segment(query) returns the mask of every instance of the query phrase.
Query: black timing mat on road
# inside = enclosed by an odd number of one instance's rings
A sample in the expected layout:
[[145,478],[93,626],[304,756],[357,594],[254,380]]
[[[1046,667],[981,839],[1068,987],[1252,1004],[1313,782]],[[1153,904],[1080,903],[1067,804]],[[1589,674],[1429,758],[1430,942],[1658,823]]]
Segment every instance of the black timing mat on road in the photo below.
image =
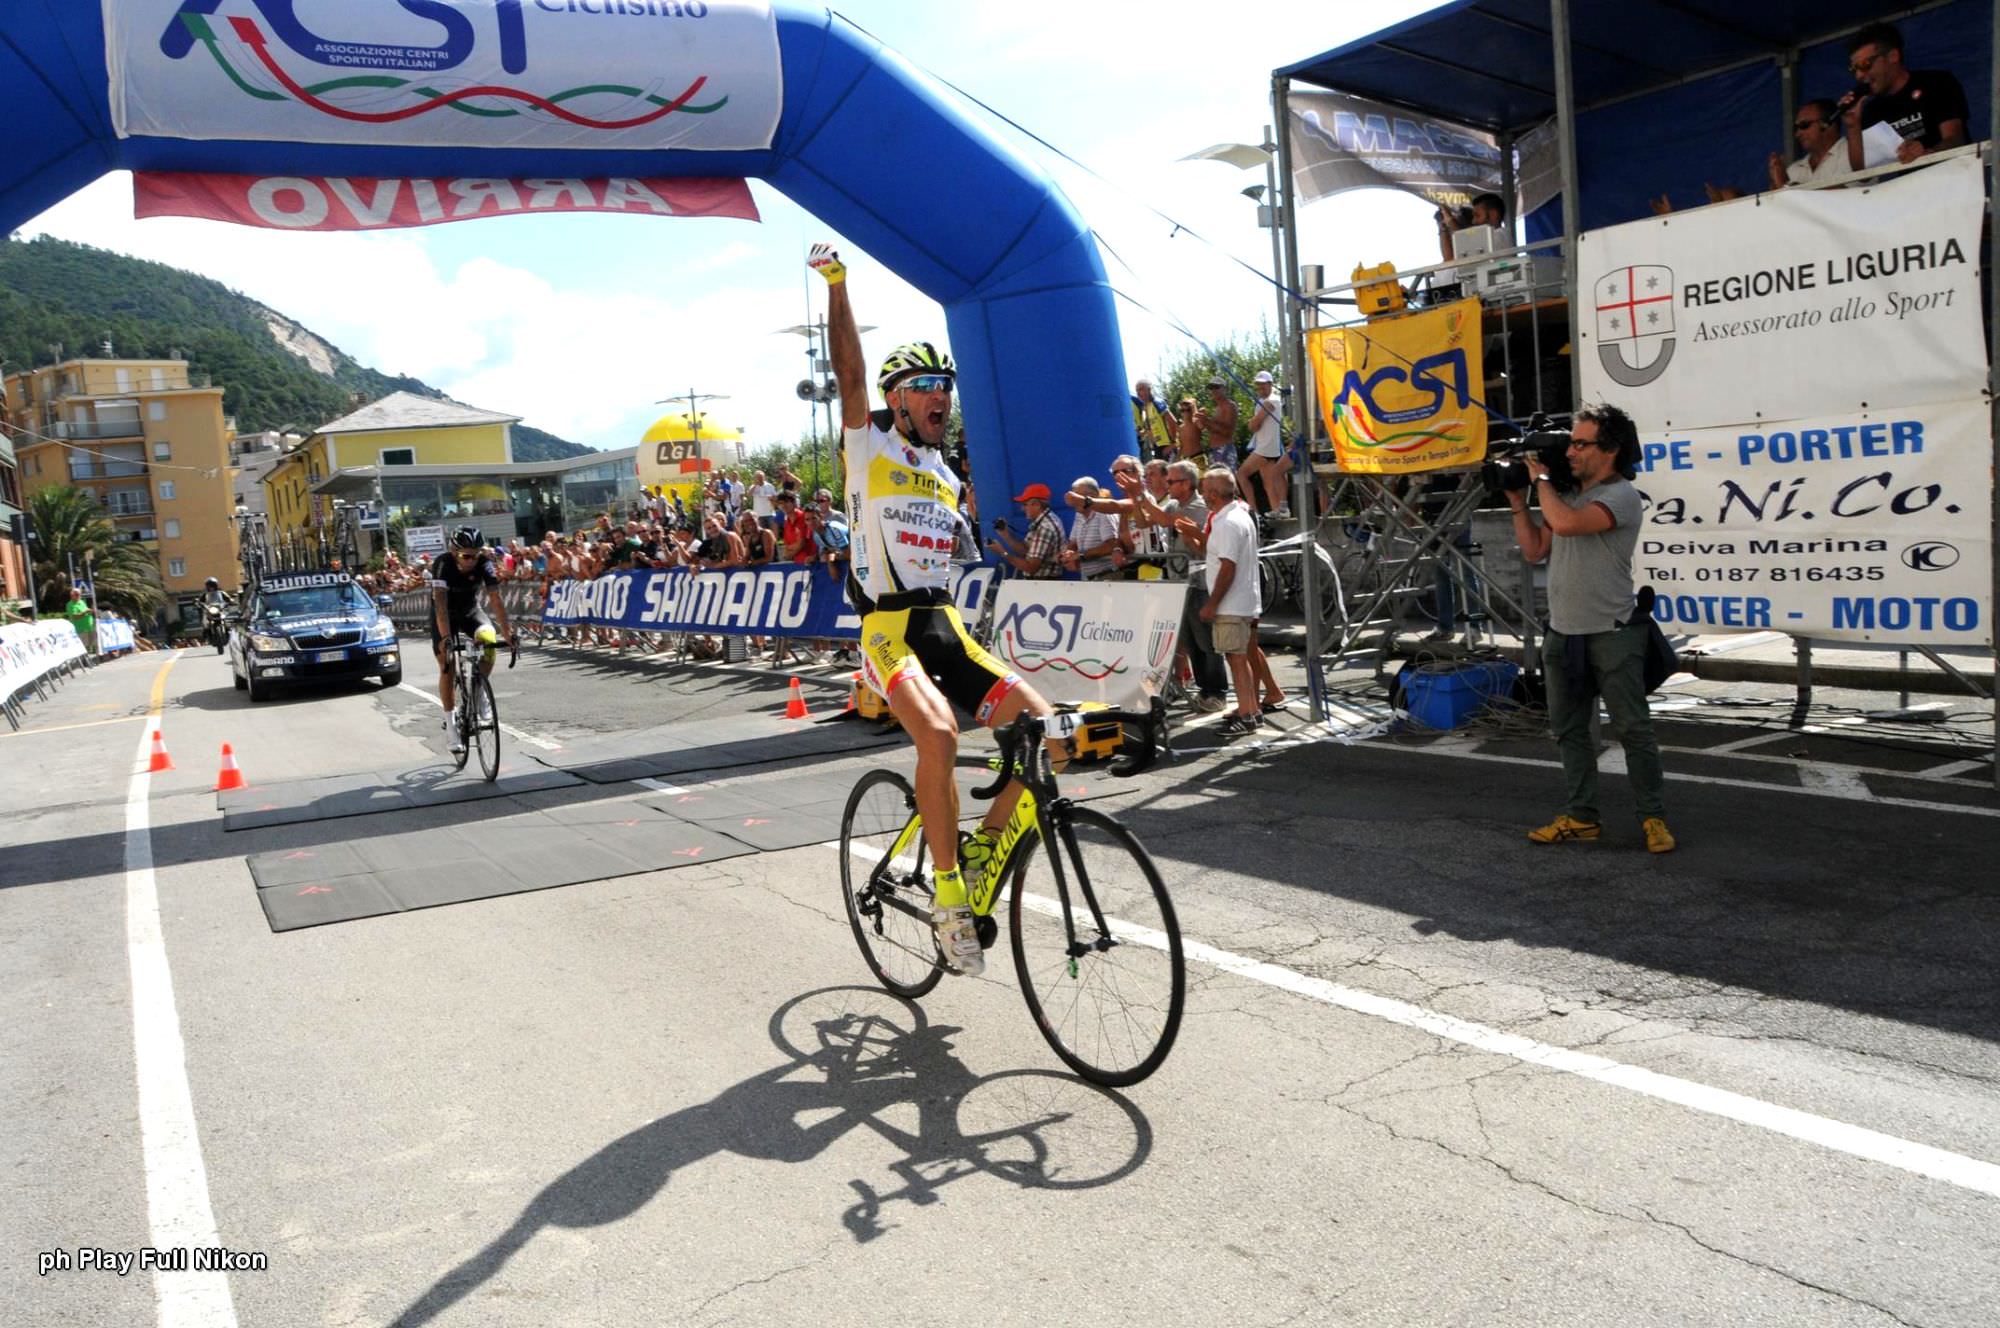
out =
[[261,784],[217,794],[226,832],[481,800],[542,789],[578,786],[581,781],[566,772],[530,767],[504,771],[497,780],[488,783],[474,767],[460,772],[440,763],[412,771],[375,772]]
[[534,754],[535,761],[595,783],[611,783],[644,778],[667,778],[699,772],[804,757],[827,756],[905,744],[901,732],[853,720],[791,721],[768,716],[740,715],[687,720],[632,733],[575,744],[556,751]]
[[248,864],[271,929],[275,932],[723,860],[758,850],[711,827],[693,824],[638,803],[621,802],[522,814],[485,822],[474,828],[444,827],[250,856]]

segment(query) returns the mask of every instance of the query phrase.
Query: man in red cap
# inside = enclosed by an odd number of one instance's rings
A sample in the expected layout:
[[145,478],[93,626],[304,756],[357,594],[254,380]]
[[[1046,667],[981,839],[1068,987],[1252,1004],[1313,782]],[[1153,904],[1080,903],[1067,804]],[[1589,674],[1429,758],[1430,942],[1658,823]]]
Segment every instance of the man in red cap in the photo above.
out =
[[1024,538],[1017,538],[1004,525],[995,522],[996,539],[988,544],[988,549],[1026,577],[1037,579],[1058,579],[1063,573],[1061,558],[1065,535],[1052,510],[1052,492],[1046,484],[1032,482],[1013,500],[1023,507],[1030,521]]

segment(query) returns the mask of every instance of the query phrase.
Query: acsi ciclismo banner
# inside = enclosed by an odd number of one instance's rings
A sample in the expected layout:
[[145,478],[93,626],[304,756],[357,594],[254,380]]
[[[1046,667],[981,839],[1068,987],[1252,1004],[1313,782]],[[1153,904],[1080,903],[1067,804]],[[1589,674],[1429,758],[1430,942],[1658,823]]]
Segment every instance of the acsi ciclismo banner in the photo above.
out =
[[[552,584],[543,612],[544,626],[595,625],[629,630],[818,638],[858,638],[860,622],[847,603],[841,586],[820,564],[777,567],[706,570],[677,569],[616,572],[588,581],[560,581]],[[969,619],[977,614],[997,569],[988,565],[967,565],[955,570],[951,594],[962,615]]]
[[1486,457],[1487,415],[1477,398],[1484,384],[1479,300],[1467,299],[1442,307],[1351,327],[1315,329],[1308,334],[1321,410],[1341,468],[1354,473],[1401,474],[1477,464]]
[[782,86],[775,14],[760,0],[482,0],[478,3],[389,0],[118,0],[105,4],[111,119],[120,136],[506,148],[753,150],[769,148],[779,119]]
[[1150,698],[1162,692],[1175,657],[1182,607],[1189,590],[1185,582],[1088,582],[1010,580],[1003,583],[995,608],[993,652],[1051,701],[1096,701],[1119,707],[1144,708]]

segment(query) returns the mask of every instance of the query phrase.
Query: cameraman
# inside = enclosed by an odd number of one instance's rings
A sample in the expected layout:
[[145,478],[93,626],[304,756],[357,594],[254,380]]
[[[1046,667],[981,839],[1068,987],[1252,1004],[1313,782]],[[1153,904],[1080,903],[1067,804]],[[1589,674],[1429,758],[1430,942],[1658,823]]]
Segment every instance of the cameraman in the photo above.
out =
[[1525,463],[1542,512],[1540,524],[1529,516],[1525,490],[1509,491],[1515,535],[1529,563],[1548,561],[1549,622],[1543,654],[1550,726],[1559,748],[1566,786],[1567,807],[1552,823],[1529,832],[1529,840],[1542,845],[1599,838],[1596,749],[1591,730],[1597,696],[1602,696],[1623,749],[1648,851],[1665,854],[1676,846],[1663,818],[1663,774],[1642,678],[1649,633],[1634,596],[1632,562],[1643,512],[1642,498],[1631,483],[1641,454],[1635,425],[1621,409],[1601,404],[1578,412],[1566,452],[1574,487],[1558,489],[1543,458],[1531,453]]

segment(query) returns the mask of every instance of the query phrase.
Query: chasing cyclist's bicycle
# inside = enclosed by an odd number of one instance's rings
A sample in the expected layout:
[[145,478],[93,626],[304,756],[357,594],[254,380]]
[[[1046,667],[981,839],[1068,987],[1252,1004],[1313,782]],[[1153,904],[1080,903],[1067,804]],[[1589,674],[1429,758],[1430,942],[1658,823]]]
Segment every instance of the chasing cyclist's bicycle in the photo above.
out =
[[[1186,981],[1181,933],[1168,891],[1142,843],[1117,820],[1062,794],[1044,739],[1070,739],[1087,726],[1121,724],[1128,754],[1113,761],[1112,773],[1128,777],[1152,763],[1164,726],[1164,706],[1156,702],[1152,711],[1064,710],[1045,718],[1028,714],[994,731],[1000,745],[992,783],[971,795],[988,800],[1017,778],[1025,788],[982,875],[968,884],[981,945],[990,946],[998,935],[994,916],[1003,885],[1012,884],[1008,913],[1015,970],[1031,1013],[1056,1055],[1086,1080],[1113,1087],[1138,1083],[1160,1067],[1174,1043],[1183,1011]],[[932,991],[946,971],[931,923],[933,884],[913,788],[899,772],[875,769],[858,781],[847,801],[841,835],[842,884],[849,921],[866,963],[886,989],[908,999]]]
[[[453,632],[446,643],[455,682],[455,719],[465,745],[453,755],[455,769],[463,770],[476,749],[484,779],[489,782],[496,780],[500,767],[500,727],[497,707],[487,678],[479,669],[480,657],[486,647],[463,633]],[[518,636],[506,642],[510,650],[508,667],[513,669],[519,658]]]

